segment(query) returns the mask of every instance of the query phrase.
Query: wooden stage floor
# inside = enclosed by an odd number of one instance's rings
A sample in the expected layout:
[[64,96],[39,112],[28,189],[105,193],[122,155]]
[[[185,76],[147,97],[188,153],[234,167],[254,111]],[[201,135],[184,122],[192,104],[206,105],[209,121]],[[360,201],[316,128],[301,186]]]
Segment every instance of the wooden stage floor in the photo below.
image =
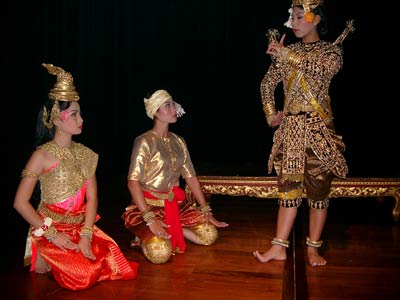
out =
[[25,227],[19,216],[12,217],[15,223],[7,229],[16,228],[7,248],[7,260],[1,269],[2,299],[31,300],[126,300],[130,299],[147,300],[235,300],[298,299],[361,299],[400,299],[400,224],[392,220],[393,198],[381,200],[374,198],[339,198],[331,200],[327,224],[324,231],[322,252],[328,260],[328,266],[315,268],[306,265],[304,241],[307,235],[308,213],[305,200],[300,210],[291,238],[295,242],[295,246],[290,248],[289,257],[287,261],[275,261],[264,264],[257,261],[251,253],[255,250],[267,250],[274,235],[277,207],[277,200],[214,195],[211,202],[215,216],[230,223],[230,228],[220,229],[220,237],[216,244],[208,247],[199,246],[189,243],[186,253],[174,256],[169,263],[162,265],[154,265],[145,260],[139,250],[129,248],[130,235],[124,227],[120,218],[124,205],[104,201],[99,204],[99,212],[102,217],[97,224],[117,241],[127,258],[139,262],[138,278],[130,281],[109,281],[100,283],[86,291],[73,292],[61,289],[49,275],[34,275],[22,266]]

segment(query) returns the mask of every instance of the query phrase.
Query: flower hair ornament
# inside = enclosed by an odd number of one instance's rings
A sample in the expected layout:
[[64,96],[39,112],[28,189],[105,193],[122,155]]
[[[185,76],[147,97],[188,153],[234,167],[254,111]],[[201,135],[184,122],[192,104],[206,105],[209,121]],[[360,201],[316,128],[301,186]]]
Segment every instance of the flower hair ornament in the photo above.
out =
[[50,119],[49,114],[45,106],[43,112],[43,116],[42,120],[45,127],[49,129],[53,128],[53,121],[60,117],[60,112],[59,105],[58,101],[78,101],[80,98],[75,88],[72,75],[61,68],[52,64],[43,63],[42,66],[46,68],[49,74],[55,75],[57,76],[57,80],[54,86],[50,91],[48,95],[50,99],[54,100],[54,103],[50,112]]

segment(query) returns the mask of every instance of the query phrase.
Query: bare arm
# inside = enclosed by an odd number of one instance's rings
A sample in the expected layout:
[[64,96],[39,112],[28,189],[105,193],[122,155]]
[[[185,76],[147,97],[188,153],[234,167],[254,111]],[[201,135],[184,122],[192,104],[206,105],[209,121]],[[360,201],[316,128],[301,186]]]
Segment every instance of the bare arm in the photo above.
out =
[[81,237],[78,243],[78,247],[84,256],[89,259],[93,260],[97,259],[93,253],[91,245],[91,235],[93,231],[89,229],[91,229],[94,225],[97,213],[98,205],[98,195],[97,180],[95,174],[89,181],[86,190],[86,201],[85,216],[84,225],[82,229],[81,233],[88,230],[90,231],[85,233],[89,233],[89,237],[84,234]]
[[[145,213],[150,211],[151,207],[148,206],[145,200],[140,182],[136,180],[128,180],[128,188],[130,192],[132,198],[132,202],[136,204],[143,216]],[[166,230],[164,229],[169,227],[163,221],[156,218],[154,218],[147,222],[149,228],[153,234],[159,237],[166,238],[170,238],[170,236]]]
[[135,203],[139,210],[142,212],[146,211],[148,208],[148,206],[145,200],[143,193],[142,188],[138,180],[128,180],[128,188],[131,195],[132,201],[134,203]]
[[98,205],[98,197],[97,180],[95,175],[90,179],[86,192],[86,204],[85,217],[84,226],[87,227],[93,227],[97,213]]
[[13,206],[22,217],[30,224],[36,228],[40,228],[43,224],[43,220],[37,212],[30,202],[32,195],[38,180],[38,176],[43,172],[44,168],[43,162],[45,154],[41,151],[35,151],[30,158],[24,169],[30,172],[31,176],[22,178],[17,189],[16,194],[14,200]]
[[[200,183],[196,175],[195,176],[189,177],[185,178],[186,182],[191,190],[196,200],[200,206],[201,207],[207,204],[203,191],[202,191]],[[209,222],[213,224],[217,227],[225,227],[229,226],[229,224],[225,222],[221,222],[216,219],[211,213],[209,213],[205,215],[207,222]]]
[[[44,223],[44,221],[30,202],[35,186],[37,183],[39,175],[58,161],[55,157],[49,155],[45,152],[41,150],[36,150],[32,155],[25,167],[25,169],[30,175],[22,178],[18,187],[16,193],[13,205],[14,207],[23,218],[36,229],[41,228]],[[71,242],[69,236],[63,233],[58,233],[56,232],[51,241],[60,248],[65,251],[68,249],[77,249],[77,245]]]

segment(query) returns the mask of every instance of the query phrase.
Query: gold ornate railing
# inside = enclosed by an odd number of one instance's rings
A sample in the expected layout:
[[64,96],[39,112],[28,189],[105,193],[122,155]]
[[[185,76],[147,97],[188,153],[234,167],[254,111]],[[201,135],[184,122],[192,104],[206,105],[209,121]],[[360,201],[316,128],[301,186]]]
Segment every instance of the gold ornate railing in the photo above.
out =
[[[277,182],[276,177],[251,177],[229,176],[198,176],[203,191],[206,195],[219,194],[234,196],[247,196],[261,198],[277,198]],[[345,179],[334,179],[332,185],[330,197],[334,198],[381,197],[394,197],[395,201],[395,205],[392,212],[394,221],[398,221],[400,217],[400,178],[349,178]],[[187,187],[187,196],[193,200],[193,195]]]

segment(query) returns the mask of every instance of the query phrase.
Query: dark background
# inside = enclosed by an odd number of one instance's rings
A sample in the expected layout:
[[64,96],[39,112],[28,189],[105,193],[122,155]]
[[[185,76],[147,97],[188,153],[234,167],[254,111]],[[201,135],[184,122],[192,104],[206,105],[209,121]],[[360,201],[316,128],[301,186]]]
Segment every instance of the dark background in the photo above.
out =
[[[111,203],[118,210],[130,202],[126,187],[126,179],[132,142],[135,136],[151,128],[152,122],[145,114],[143,98],[150,90],[164,88],[183,106],[187,113],[169,128],[184,137],[199,175],[267,176],[266,164],[272,142],[273,131],[267,126],[262,108],[259,87],[270,60],[265,53],[267,42],[265,34],[269,28],[277,28],[284,33],[283,23],[287,20],[290,1],[232,0],[120,0],[16,1],[3,2],[1,11],[3,79],[3,155],[8,165],[8,173],[2,175],[8,193],[1,203],[6,205],[8,225],[18,229],[12,236],[20,242],[27,226],[11,207],[20,173],[31,153],[37,114],[49,90],[55,82],[55,76],[49,75],[41,63],[51,63],[71,72],[81,98],[80,103],[85,123],[83,133],[75,138],[100,154],[98,172],[100,204],[98,212],[107,214],[107,205]],[[346,20],[355,19],[356,31],[348,36],[344,43],[344,67],[332,81],[331,95],[337,133],[342,135],[347,147],[345,155],[349,165],[351,177],[400,177],[398,151],[395,145],[398,140],[398,84],[395,76],[396,50],[391,44],[395,10],[386,9],[377,11],[375,7],[363,5],[358,1],[326,1],[330,25],[330,33],[326,39],[333,41],[344,29]],[[287,43],[294,41],[292,34],[288,32]]]

